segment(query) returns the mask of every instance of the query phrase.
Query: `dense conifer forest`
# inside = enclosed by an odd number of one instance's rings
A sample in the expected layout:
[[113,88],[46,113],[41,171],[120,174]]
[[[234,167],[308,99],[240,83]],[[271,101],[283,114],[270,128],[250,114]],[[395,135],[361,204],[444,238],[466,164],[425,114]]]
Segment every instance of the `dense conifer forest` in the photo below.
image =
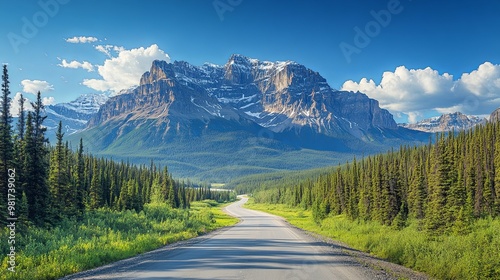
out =
[[437,234],[450,232],[459,233],[466,233],[473,222],[479,218],[490,217],[494,218],[500,216],[500,123],[488,123],[472,130],[455,133],[439,134],[427,145],[416,147],[405,146],[387,153],[368,157],[350,162],[325,175],[320,176],[314,180],[305,180],[294,185],[255,191],[255,201],[263,203],[280,203],[312,210],[314,219],[319,222],[328,215],[344,214],[352,220],[359,219],[376,221],[384,225],[393,225],[397,227],[404,227],[409,219],[419,221],[421,229]]

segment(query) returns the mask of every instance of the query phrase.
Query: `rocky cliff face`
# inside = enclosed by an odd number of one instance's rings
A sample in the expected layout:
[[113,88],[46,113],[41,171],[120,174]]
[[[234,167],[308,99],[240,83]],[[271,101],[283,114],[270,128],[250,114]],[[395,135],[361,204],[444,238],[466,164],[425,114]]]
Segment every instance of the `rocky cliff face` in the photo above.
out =
[[500,108],[497,109],[493,112],[491,114],[489,120],[492,122],[496,122],[500,121]]
[[224,66],[209,64],[197,67],[184,62],[167,63],[163,61],[154,61],[150,70],[142,76],[140,86],[126,94],[119,95],[110,99],[89,122],[89,127],[100,125],[110,121],[119,121],[126,122],[153,119],[160,123],[167,124],[167,130],[173,127],[178,129],[189,125],[190,120],[200,120],[205,123],[218,119],[243,123],[253,123],[277,133],[287,131],[299,131],[304,128],[329,136],[338,136],[346,133],[361,138],[372,128],[397,129],[397,126],[389,112],[380,108],[378,102],[360,93],[334,91],[319,73],[291,61],[281,62],[261,61],[234,54]]

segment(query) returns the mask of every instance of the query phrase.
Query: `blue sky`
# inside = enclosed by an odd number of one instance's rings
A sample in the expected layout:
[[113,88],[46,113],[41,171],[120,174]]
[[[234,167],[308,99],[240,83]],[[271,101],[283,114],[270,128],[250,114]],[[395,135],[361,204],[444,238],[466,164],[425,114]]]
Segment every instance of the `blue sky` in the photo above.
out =
[[320,73],[334,88],[364,92],[369,96],[380,101],[381,106],[390,110],[398,121],[413,121],[447,112],[458,111],[479,115],[488,114],[500,105],[500,19],[500,3],[496,1],[433,1],[427,0],[299,1],[229,0],[136,1],[86,0],[27,0],[23,1],[3,1],[0,13],[0,62],[8,63],[13,97],[21,91],[32,100],[35,90],[41,90],[47,102],[67,102],[84,93],[115,92],[121,87],[128,87],[138,83],[141,73],[148,69],[153,59],[185,60],[197,66],[207,62],[223,65],[232,53],[237,53],[263,60],[294,60]]

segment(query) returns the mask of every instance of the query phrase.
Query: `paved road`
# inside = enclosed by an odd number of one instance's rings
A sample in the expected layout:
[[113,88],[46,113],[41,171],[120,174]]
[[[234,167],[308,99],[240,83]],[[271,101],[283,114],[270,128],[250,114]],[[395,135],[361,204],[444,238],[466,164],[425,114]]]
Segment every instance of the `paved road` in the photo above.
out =
[[72,276],[66,279],[257,279],[288,280],[311,279],[368,279],[383,278],[379,273],[362,266],[349,256],[341,252],[340,248],[332,248],[317,240],[290,226],[279,217],[256,211],[246,209],[241,207],[248,199],[244,198],[239,201],[227,207],[227,212],[241,219],[240,223],[234,226],[194,241],[185,243],[174,248],[161,249],[143,256],[120,262],[89,272]]

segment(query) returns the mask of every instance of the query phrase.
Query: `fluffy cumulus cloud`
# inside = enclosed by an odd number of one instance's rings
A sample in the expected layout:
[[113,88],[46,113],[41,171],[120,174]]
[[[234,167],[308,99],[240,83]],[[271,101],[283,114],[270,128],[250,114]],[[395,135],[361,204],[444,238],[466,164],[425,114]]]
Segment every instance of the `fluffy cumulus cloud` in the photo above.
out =
[[155,44],[154,44],[149,47],[145,48],[144,47],[128,50],[122,48],[117,50],[118,55],[105,60],[104,64],[97,67],[98,73],[101,77],[100,79],[87,79],[83,81],[83,84],[92,89],[100,91],[110,91],[113,95],[124,89],[127,89],[138,85],[142,74],[150,69],[152,61],[157,60],[161,60],[170,61],[169,56]]
[[17,117],[19,116],[19,112],[20,108],[19,103],[21,99],[21,96],[24,100],[24,104],[23,106],[25,111],[29,111],[33,110],[33,107],[31,105],[30,100],[25,97],[21,92],[17,92],[16,94],[11,100],[10,112],[12,116]]
[[44,106],[55,104],[55,98],[51,96],[49,97],[43,97],[42,100],[43,105],[46,105]]
[[[24,111],[33,111],[33,107],[30,102],[33,102],[20,92],[17,92],[13,98],[11,99],[10,112],[12,116],[17,117],[19,116],[20,107],[20,103],[21,97],[24,101],[23,107]],[[55,98],[51,96],[49,97],[42,97],[42,104],[45,105],[50,105],[55,104]]]
[[83,36],[75,37],[77,36],[71,38],[67,38],[66,41],[66,42],[71,43],[76,43],[74,44],[81,43],[90,43],[98,41],[99,40],[95,37],[87,37]]
[[21,86],[22,84],[23,89],[22,91],[26,93],[37,94],[38,91],[43,92],[41,93],[51,91],[54,89],[52,85],[46,81],[36,80],[28,80],[26,79],[21,81]]
[[408,69],[404,66],[397,67],[394,72],[384,72],[380,83],[378,84],[371,80],[364,78],[357,82],[350,80],[343,83],[342,90],[351,91],[360,91],[379,101],[381,106],[395,114],[406,114],[410,122],[415,122],[422,116],[424,111],[434,110],[440,113],[449,113],[459,111],[468,114],[482,115],[491,113],[494,109],[500,107],[500,65],[496,65],[486,62],[470,73],[465,73],[458,79],[447,73],[441,74],[431,68],[419,69]]
[[57,65],[64,68],[71,68],[76,69],[81,68],[86,70],[89,72],[95,71],[94,70],[94,66],[89,62],[85,61],[81,62],[75,61],[71,61],[69,62],[64,59],[63,59],[60,64]]

